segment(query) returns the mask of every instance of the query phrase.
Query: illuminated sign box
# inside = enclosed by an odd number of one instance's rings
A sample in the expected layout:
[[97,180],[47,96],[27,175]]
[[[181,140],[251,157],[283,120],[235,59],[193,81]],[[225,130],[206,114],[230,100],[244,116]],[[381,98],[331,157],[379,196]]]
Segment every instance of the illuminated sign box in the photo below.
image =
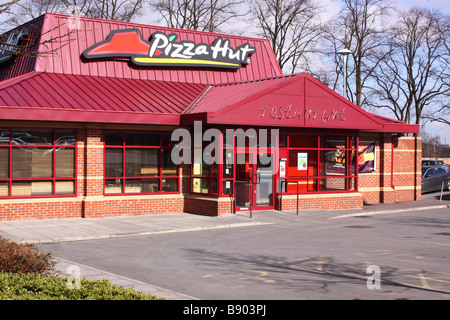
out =
[[230,47],[230,40],[218,36],[212,44],[198,43],[191,41],[176,41],[178,37],[175,33],[168,34],[161,32],[154,32],[150,37],[149,42],[143,39],[139,29],[113,30],[104,41],[95,44],[84,51],[82,55],[87,59],[110,58],[128,57],[135,65],[148,66],[205,67],[210,68],[219,68],[238,69],[245,65],[250,63],[249,56],[257,50],[247,42],[236,48]]

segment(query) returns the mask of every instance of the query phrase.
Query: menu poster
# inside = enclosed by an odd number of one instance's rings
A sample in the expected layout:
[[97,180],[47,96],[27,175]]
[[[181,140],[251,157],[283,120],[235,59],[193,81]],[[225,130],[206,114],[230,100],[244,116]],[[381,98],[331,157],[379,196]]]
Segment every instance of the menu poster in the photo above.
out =
[[298,153],[297,166],[298,171],[307,170],[307,153]]

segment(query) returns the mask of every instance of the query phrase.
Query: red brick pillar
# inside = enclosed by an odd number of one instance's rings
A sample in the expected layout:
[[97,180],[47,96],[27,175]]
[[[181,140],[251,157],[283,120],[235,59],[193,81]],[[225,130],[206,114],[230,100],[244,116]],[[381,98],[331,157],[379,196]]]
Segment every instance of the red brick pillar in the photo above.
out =
[[101,204],[103,196],[104,158],[104,152],[103,135],[102,130],[95,128],[86,128],[84,131],[84,138],[82,143],[83,147],[81,151],[82,155],[82,168],[78,168],[83,172],[82,186],[83,202],[83,208],[82,217],[93,217],[102,215],[101,208],[102,208]]
[[393,141],[393,137],[389,134],[382,134],[380,141],[380,201],[382,203],[392,203],[396,201],[395,194],[395,187],[393,183],[393,175],[395,172],[395,164],[393,156],[394,148]]
[[395,150],[394,170],[395,170],[394,180],[396,188],[396,195],[397,201],[406,201],[421,200],[421,160],[422,156],[421,143],[421,138],[415,137],[399,137],[397,140]]

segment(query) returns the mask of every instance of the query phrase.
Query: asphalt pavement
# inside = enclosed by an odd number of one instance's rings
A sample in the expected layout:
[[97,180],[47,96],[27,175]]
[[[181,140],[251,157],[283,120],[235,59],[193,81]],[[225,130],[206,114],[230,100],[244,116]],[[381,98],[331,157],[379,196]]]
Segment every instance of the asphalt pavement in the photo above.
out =
[[[181,232],[193,232],[207,230],[248,227],[274,224],[282,214],[295,215],[295,211],[285,212],[277,214],[265,214],[259,210],[250,217],[249,212],[212,217],[183,213],[131,216],[123,216],[85,219],[81,218],[0,221],[0,235],[4,238],[17,242],[38,244],[93,240],[143,236]],[[425,194],[420,201],[386,204],[366,205],[362,210],[346,210],[326,211],[310,210],[302,211],[298,214],[303,218],[316,219],[338,219],[343,217],[382,214],[389,214],[408,211],[450,208],[450,193],[446,192],[440,200],[440,193]],[[195,298],[163,288],[122,276],[114,274],[56,257],[57,262],[56,269],[62,276],[73,276],[73,266],[79,268],[78,272],[88,279],[108,279],[111,283],[125,287],[129,287],[171,300],[187,300]]]

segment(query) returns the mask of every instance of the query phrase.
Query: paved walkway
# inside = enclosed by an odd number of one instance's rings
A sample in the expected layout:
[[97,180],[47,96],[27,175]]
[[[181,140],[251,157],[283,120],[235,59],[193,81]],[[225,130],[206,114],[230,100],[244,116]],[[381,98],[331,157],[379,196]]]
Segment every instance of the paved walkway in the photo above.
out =
[[[86,219],[82,218],[73,218],[34,220],[0,221],[0,236],[18,242],[35,243],[33,244],[71,241],[77,241],[150,235],[179,232],[189,232],[205,230],[246,227],[276,223],[280,213],[274,210],[271,215],[263,212],[254,212],[250,219],[249,212],[213,217],[182,213],[134,216],[124,216]],[[368,205],[361,210],[317,211],[301,211],[299,216],[320,219],[329,219],[344,218],[349,216],[362,215],[387,214],[397,212],[435,208],[450,208],[450,193],[446,192],[441,202],[438,197],[430,195],[425,197],[419,202],[411,202],[390,204]],[[70,265],[75,265],[79,267],[82,276],[88,279],[109,279],[111,283],[125,287],[132,287],[138,290],[169,299],[196,299],[191,297],[135,280],[106,272],[55,257],[58,262],[56,268],[63,275],[71,276],[67,270]],[[295,214],[294,210],[283,214]]]
[[269,222],[257,221],[246,216],[242,215],[228,215],[216,217],[212,217],[183,213],[169,213],[171,214],[128,216],[122,216],[86,219],[84,218],[66,218],[56,219],[0,221],[0,234],[4,237],[17,242],[38,243],[46,243],[103,239],[152,235],[164,233],[185,232],[248,226],[264,224]]

